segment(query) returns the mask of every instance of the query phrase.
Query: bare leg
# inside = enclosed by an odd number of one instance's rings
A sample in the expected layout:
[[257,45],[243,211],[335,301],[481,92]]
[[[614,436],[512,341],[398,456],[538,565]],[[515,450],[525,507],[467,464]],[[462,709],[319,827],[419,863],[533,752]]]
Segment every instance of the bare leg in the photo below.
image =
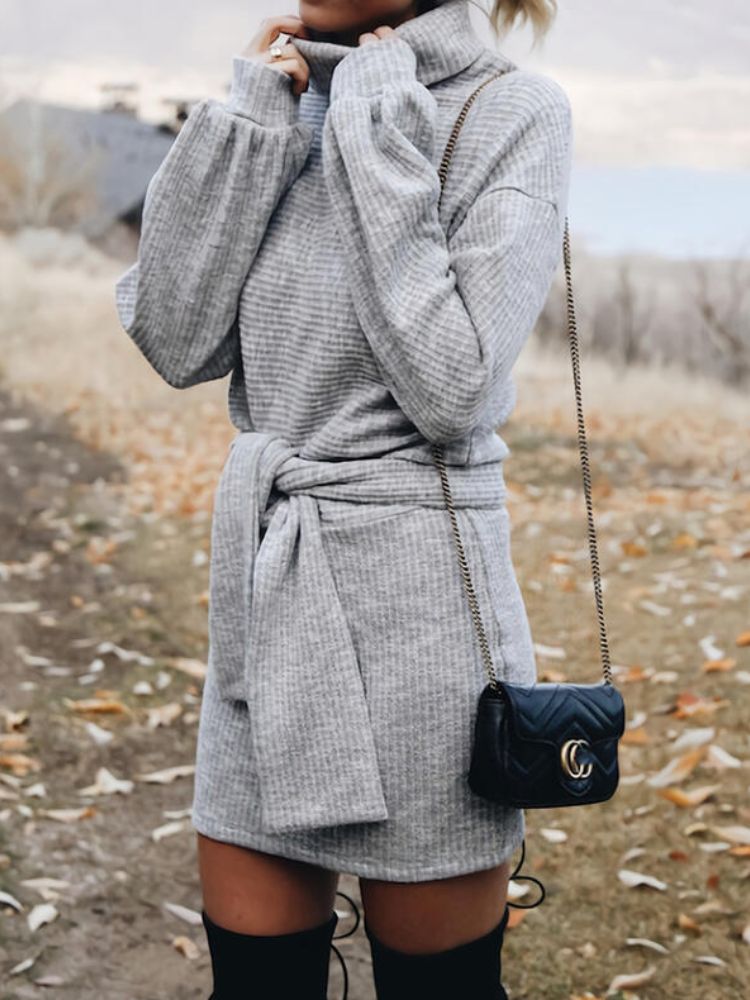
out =
[[389,947],[411,954],[425,954],[455,947],[486,934],[499,923],[505,910],[511,862],[507,861],[500,866],[460,876],[426,882],[399,883],[360,878],[360,889],[367,922],[377,937]]
[[339,873],[324,868],[219,841],[197,834],[199,866],[204,908],[208,916],[222,927],[245,934],[268,935],[286,934],[318,926],[329,918],[333,910]]

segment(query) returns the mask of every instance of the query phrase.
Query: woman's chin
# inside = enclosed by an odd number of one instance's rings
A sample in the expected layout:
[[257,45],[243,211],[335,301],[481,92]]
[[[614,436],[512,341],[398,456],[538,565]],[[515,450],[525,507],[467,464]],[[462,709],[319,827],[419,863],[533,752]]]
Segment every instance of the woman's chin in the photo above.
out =
[[332,0],[299,0],[299,16],[307,28],[321,34],[345,30],[351,28],[352,16],[352,9],[349,3]]

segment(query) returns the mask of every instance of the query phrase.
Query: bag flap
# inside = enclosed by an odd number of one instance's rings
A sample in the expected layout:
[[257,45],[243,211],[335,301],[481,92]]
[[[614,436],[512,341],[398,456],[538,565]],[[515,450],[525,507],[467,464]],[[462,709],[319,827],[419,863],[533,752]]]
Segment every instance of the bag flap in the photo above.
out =
[[518,738],[558,746],[564,739],[585,738],[590,744],[622,736],[625,724],[625,709],[622,694],[615,685],[606,683],[582,684],[543,682],[527,685],[500,682],[508,708],[509,724]]

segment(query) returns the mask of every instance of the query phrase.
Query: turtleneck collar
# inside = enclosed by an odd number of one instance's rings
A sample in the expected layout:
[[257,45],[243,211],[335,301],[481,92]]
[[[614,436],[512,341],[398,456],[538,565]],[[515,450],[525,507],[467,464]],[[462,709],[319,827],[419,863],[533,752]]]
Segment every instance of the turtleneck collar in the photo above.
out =
[[[394,30],[414,50],[417,60],[416,75],[418,80],[426,86],[454,75],[463,70],[477,58],[485,47],[474,31],[469,17],[469,0],[445,0],[441,4],[396,26]],[[333,73],[339,61],[352,51],[352,46],[333,42],[290,37],[290,41],[296,46],[310,67],[310,79],[314,88],[324,94],[328,94]]]

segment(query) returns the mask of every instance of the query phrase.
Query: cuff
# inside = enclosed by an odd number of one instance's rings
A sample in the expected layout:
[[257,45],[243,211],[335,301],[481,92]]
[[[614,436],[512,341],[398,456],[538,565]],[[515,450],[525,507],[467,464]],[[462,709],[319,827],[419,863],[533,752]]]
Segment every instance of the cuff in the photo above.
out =
[[406,41],[398,36],[389,36],[376,42],[369,42],[355,48],[338,63],[333,73],[330,88],[330,101],[334,100],[339,96],[374,96],[386,85],[413,82],[416,78],[417,57],[414,51]]
[[299,99],[293,92],[294,80],[287,74],[255,59],[236,55],[233,58],[233,72],[230,90],[226,102],[227,111],[249,118],[262,126],[282,126],[297,122]]

